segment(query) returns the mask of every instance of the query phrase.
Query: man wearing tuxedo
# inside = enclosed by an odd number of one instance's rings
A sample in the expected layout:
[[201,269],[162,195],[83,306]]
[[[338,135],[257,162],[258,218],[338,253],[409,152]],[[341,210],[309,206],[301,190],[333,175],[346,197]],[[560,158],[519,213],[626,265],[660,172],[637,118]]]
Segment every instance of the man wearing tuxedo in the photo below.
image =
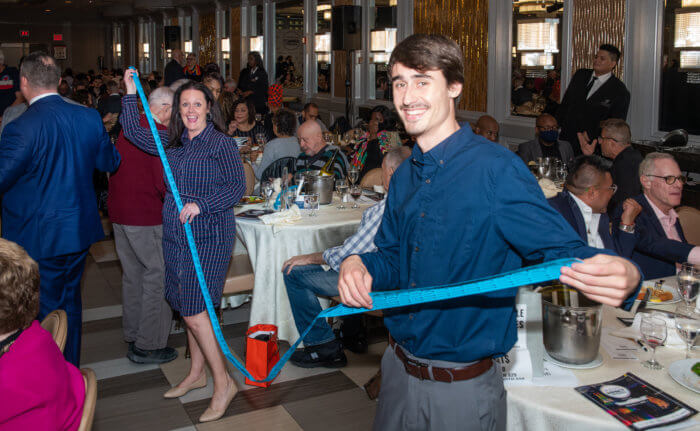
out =
[[[557,112],[557,119],[562,128],[561,133],[561,139],[573,143],[579,143],[577,133],[581,132],[586,134],[592,140],[600,135],[600,122],[609,118],[626,119],[630,101],[630,94],[626,87],[619,79],[611,74],[617,65],[621,55],[620,51],[614,45],[604,44],[599,47],[593,63],[593,69],[579,69],[573,76],[565,93],[561,104]],[[572,145],[575,154],[579,156],[582,152],[579,145]]]
[[69,362],[79,367],[82,317],[80,283],[88,250],[91,244],[103,238],[104,234],[98,212],[92,180],[94,169],[112,173],[119,165],[120,155],[112,144],[96,110],[65,102],[56,92],[60,79],[60,70],[53,58],[42,52],[28,54],[22,64],[20,72],[20,89],[29,106],[21,116],[6,126],[0,140],[0,195],[3,199],[2,218],[2,237],[21,245],[39,265],[40,279],[40,307],[38,320],[57,308],[66,311],[68,318],[68,334],[64,355]]

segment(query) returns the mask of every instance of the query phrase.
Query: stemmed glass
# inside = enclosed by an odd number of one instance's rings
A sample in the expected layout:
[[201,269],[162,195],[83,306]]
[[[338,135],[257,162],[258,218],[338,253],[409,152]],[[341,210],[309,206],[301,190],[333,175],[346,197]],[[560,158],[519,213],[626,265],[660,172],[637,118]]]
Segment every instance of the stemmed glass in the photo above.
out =
[[696,312],[693,305],[688,306],[681,303],[676,310],[675,325],[679,336],[683,339],[686,344],[686,354],[685,359],[689,359],[691,349],[700,330],[700,313]]
[[304,208],[310,210],[309,217],[313,217],[317,215],[317,211],[319,207],[318,194],[312,193],[313,194],[308,194],[304,196]]
[[258,146],[260,151],[263,151],[266,143],[266,137],[264,133],[257,133],[255,136],[256,145]]
[[677,289],[679,294],[687,306],[690,306],[692,302],[698,294],[698,290],[700,286],[700,271],[693,265],[689,263],[683,263],[680,270],[677,275]]
[[269,200],[273,193],[273,185],[270,181],[266,181],[261,184],[261,190],[266,201],[265,204],[264,208],[268,209],[269,207]]
[[354,186],[357,181],[358,181],[360,172],[358,168],[353,166],[349,168],[348,173],[348,179],[352,185],[350,186]]
[[345,209],[346,207],[343,202],[344,197],[348,190],[348,185],[345,179],[341,179],[336,181],[336,190],[339,196],[340,200],[340,205],[336,208],[339,209]]
[[359,208],[357,201],[361,196],[362,195],[362,191],[361,187],[355,185],[350,188],[350,194],[354,201],[353,206],[350,208],[356,209],[354,208]]
[[652,349],[652,355],[649,360],[642,362],[642,365],[648,368],[655,370],[663,369],[663,365],[655,360],[655,351],[657,347],[663,345],[667,336],[667,330],[666,323],[664,320],[648,315],[642,317],[640,329],[644,343]]

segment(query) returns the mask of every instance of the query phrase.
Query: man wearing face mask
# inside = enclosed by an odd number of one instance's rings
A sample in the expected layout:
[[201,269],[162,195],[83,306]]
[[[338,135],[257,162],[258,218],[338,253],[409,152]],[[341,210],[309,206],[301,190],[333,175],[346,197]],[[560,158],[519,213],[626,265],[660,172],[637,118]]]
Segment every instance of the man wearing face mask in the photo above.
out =
[[569,142],[559,140],[559,132],[557,120],[551,114],[541,114],[536,120],[536,139],[520,144],[517,153],[523,160],[527,164],[532,161],[536,161],[541,157],[547,157],[560,159],[564,164],[569,165],[572,161],[574,157],[573,151]]

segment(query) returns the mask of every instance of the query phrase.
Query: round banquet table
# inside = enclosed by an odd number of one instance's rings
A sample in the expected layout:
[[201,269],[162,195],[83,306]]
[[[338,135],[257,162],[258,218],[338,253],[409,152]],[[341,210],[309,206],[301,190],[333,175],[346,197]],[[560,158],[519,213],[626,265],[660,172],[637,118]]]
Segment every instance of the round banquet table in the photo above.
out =
[[[339,202],[336,197],[330,205],[321,205],[316,216],[310,217],[307,210],[302,210],[302,219],[291,225],[280,226],[274,229],[272,225],[265,225],[259,220],[236,217],[237,235],[247,249],[255,275],[255,281],[250,316],[250,325],[263,324],[275,324],[278,328],[278,337],[291,343],[297,339],[299,335],[295,325],[281,270],[284,261],[294,256],[324,251],[328,248],[342,244],[344,240],[356,232],[360,222],[363,211],[375,203],[358,202],[359,209],[350,209],[351,203],[345,203],[346,209],[342,210],[337,209]],[[247,205],[236,212],[262,208],[262,204],[257,205]]]
[[[564,430],[568,431],[611,430],[621,431],[628,428],[571,387],[514,386],[507,388],[507,421],[509,430]],[[600,352],[604,361],[602,365],[594,369],[582,370],[572,370],[578,380],[578,386],[600,383],[616,378],[628,372],[632,373],[694,409],[700,411],[700,395],[676,383],[668,373],[668,367],[674,362],[685,358],[685,350],[666,347],[657,348],[656,357],[664,366],[664,370],[650,370],[641,365],[641,360],[646,360],[650,354],[639,349],[636,353],[640,360],[612,360],[601,346]],[[604,305],[603,327],[618,329],[625,326],[615,317],[631,317],[631,313]],[[689,418],[700,422],[700,413]],[[695,358],[700,362],[697,347],[693,352]],[[693,427],[684,429],[700,430],[700,423]],[[673,305],[659,308],[672,311]],[[644,312],[654,311],[651,307]]]

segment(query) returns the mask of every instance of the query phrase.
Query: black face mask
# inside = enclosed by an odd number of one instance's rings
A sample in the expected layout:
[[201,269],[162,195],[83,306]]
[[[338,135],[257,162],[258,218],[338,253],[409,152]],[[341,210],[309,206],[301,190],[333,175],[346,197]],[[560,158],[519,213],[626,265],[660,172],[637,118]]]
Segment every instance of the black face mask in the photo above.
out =
[[539,132],[539,136],[542,140],[546,142],[551,143],[557,142],[559,135],[559,131],[557,130],[549,130],[547,131],[543,131]]

